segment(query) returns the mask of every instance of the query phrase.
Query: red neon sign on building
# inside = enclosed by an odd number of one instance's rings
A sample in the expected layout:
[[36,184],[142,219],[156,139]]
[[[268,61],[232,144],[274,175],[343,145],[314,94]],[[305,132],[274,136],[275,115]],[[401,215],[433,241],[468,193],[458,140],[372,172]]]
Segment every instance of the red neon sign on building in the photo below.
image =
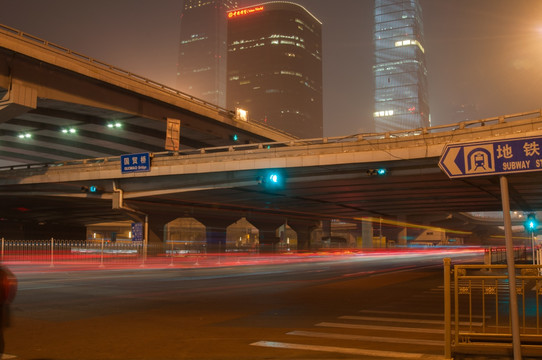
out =
[[264,6],[258,6],[239,10],[235,10],[228,12],[228,18],[230,19],[236,17],[248,15],[259,12],[261,12],[264,10]]

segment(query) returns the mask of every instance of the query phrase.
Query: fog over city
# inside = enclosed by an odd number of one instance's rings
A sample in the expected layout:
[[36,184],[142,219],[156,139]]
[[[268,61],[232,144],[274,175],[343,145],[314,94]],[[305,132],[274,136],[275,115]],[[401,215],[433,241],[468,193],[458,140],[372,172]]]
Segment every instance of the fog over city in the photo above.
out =
[[[542,107],[540,96],[542,70],[538,64],[542,58],[542,2],[535,0],[421,0],[424,20],[426,57],[429,76],[429,100],[433,125],[447,124],[467,119],[477,119],[534,110]],[[164,84],[175,87],[182,0],[139,1],[117,0],[113,1],[97,0],[90,2],[67,0],[0,0],[0,23],[17,29]],[[373,46],[372,42],[373,22],[373,0],[297,0],[323,22],[324,121],[324,136],[337,136],[369,131],[372,123],[373,101]],[[240,0],[239,6],[253,5],[255,1]]]

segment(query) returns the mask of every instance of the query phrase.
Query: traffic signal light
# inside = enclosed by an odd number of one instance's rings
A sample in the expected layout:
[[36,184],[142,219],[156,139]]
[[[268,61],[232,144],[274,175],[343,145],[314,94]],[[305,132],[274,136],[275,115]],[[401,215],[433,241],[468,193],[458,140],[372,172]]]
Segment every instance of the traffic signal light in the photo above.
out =
[[375,169],[371,169],[367,170],[367,174],[371,176],[383,176],[387,175],[388,172],[387,169],[383,168],[379,168]]
[[538,221],[536,218],[535,214],[529,214],[527,217],[527,219],[524,224],[524,225],[526,232],[531,233],[537,232],[536,231],[538,227]]
[[239,138],[238,134],[235,134],[231,135],[231,140],[235,141],[236,143],[239,139]]
[[273,171],[269,172],[263,176],[259,176],[258,178],[258,182],[267,186],[281,186],[284,182],[284,178],[280,172],[276,171]]
[[104,192],[103,191],[103,188],[99,187],[95,185],[90,185],[92,186],[82,186],[81,189],[82,192],[91,193],[95,193],[95,194]]

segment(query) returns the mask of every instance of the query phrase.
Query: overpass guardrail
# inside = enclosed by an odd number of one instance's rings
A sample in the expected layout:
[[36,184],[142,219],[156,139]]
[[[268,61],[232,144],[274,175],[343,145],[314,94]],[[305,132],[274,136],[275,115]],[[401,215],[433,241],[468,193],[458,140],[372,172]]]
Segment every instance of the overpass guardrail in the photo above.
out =
[[[462,130],[473,127],[481,128],[487,125],[494,124],[500,124],[507,123],[509,119],[513,121],[522,120],[534,116],[542,118],[542,109],[539,110],[495,117],[485,119],[465,121],[446,125],[441,125],[432,127],[381,133],[363,133],[344,136],[307,139],[300,139],[283,142],[277,142],[255,143],[234,145],[196,149],[189,149],[176,152],[168,151],[151,153],[151,158],[168,158],[174,156],[184,156],[210,154],[228,154],[238,151],[263,150],[279,149],[332,144],[350,144],[358,142],[369,142],[369,145],[376,145],[375,141],[389,139],[396,142],[401,141],[412,141],[423,135],[440,133],[445,130],[454,131]],[[97,164],[102,164],[120,162],[122,156],[113,156],[109,157],[104,157],[88,159],[76,159],[46,163],[20,164],[0,167],[0,171],[31,169],[76,165]]]
[[8,26],[6,25],[0,24],[0,31],[10,34],[19,38],[44,47],[50,50],[68,55],[78,60],[84,61],[115,72],[121,75],[158,88],[173,94],[178,95],[219,111],[221,111],[231,116],[235,116],[234,112],[223,108],[172,88],[131,72],[117,67],[69,49],[60,45],[55,44],[43,39]]

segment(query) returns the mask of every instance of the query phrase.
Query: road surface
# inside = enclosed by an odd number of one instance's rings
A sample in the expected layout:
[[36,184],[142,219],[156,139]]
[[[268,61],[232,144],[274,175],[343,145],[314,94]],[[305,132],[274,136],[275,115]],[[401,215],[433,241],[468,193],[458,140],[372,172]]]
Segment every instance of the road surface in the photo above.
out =
[[203,359],[246,360],[262,359],[407,359],[412,358],[443,359],[443,294],[442,258],[451,256],[454,261],[480,262],[481,253],[416,252],[367,255],[356,254],[329,257],[309,256],[301,262],[282,261],[270,264],[222,265],[212,268],[182,268],[86,269],[37,267],[31,264],[13,264],[9,266],[19,278],[19,291],[12,307],[13,326],[6,330],[6,353],[14,359],[30,360],[97,359]]

